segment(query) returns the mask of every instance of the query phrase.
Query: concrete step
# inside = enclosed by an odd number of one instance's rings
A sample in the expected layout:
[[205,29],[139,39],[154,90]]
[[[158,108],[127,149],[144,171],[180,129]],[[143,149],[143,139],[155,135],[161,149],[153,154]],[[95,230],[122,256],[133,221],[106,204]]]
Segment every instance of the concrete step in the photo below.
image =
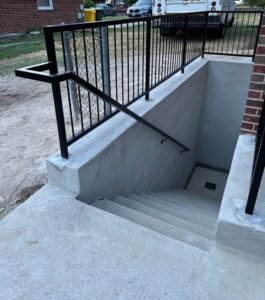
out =
[[119,203],[119,204],[135,210],[149,216],[170,224],[190,231],[200,235],[206,238],[212,239],[214,234],[214,230],[213,226],[203,226],[197,223],[192,222],[182,217],[183,216],[179,217],[176,213],[172,212],[172,208],[165,206],[157,205],[153,205],[154,203],[149,203],[149,201],[145,201],[141,199],[138,200],[121,196],[115,198],[114,202]]
[[176,207],[176,208],[180,206],[183,208],[191,209],[194,210],[199,211],[204,214],[206,213],[215,216],[218,214],[219,209],[215,207],[210,204],[207,207],[207,203],[201,203],[200,199],[197,199],[195,195],[188,197],[187,195],[179,193],[180,194],[170,195],[165,192],[158,192],[154,193],[146,194],[141,194],[141,196],[149,196],[149,198],[153,198],[165,203],[167,203],[172,206]]
[[178,206],[174,203],[163,201],[162,196],[159,200],[156,198],[151,197],[153,196],[148,196],[130,195],[130,198],[140,203],[145,205],[156,209],[160,211],[174,216],[187,221],[195,225],[195,226],[199,226],[204,229],[204,231],[211,235],[214,233],[216,223],[218,215],[209,214],[207,211],[202,212],[202,211],[190,206],[190,207],[179,205]]
[[158,192],[158,194],[160,194],[167,195],[170,199],[174,199],[176,201],[181,201],[179,197],[183,198],[182,197],[186,199],[186,202],[190,203],[215,212],[218,213],[220,208],[221,203],[222,202],[206,196],[202,196],[195,193],[191,191],[182,189],[178,189],[180,190],[162,192]]
[[119,204],[116,202],[105,199],[103,200],[98,200],[94,201],[91,205],[126,219],[135,223],[164,235],[174,239],[191,245],[204,250],[210,250],[212,246],[212,241],[201,236],[183,229],[162,221],[140,212]]

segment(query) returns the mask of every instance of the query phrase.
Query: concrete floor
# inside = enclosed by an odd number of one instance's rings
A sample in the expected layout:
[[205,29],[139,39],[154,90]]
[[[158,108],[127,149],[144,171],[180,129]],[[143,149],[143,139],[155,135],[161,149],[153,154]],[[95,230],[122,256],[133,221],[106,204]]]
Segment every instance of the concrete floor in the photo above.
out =
[[238,253],[232,253],[225,250],[214,248],[209,252],[205,252],[137,225],[131,222],[75,200],[73,196],[51,185],[47,185],[0,222],[0,288],[1,300],[20,299],[79,299],[175,299],[216,299],[237,299],[264,299],[265,291],[264,279],[265,275],[265,266],[264,261],[255,260]]
[[[220,200],[220,202],[221,202],[225,187],[228,175],[227,173],[222,172],[213,170],[203,167],[197,166],[195,169],[187,186],[187,190],[189,190],[199,195],[209,197],[216,200]],[[215,189],[211,189],[206,187],[206,182],[213,184],[216,184]]]

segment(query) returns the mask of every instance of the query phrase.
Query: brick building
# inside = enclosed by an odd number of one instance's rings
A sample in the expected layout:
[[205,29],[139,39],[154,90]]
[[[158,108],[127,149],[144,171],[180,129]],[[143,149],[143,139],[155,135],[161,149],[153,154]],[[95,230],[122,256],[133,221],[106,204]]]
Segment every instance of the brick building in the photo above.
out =
[[80,0],[13,0],[0,0],[0,35],[8,34],[13,33],[22,33],[30,30],[42,28],[44,25],[58,24],[62,22],[67,23],[71,23],[76,21],[77,17],[77,12],[80,6],[84,2]]
[[258,125],[261,113],[262,108],[264,105],[264,100],[265,96],[264,92],[265,86],[265,13],[264,13],[262,21],[259,39],[256,52],[252,74],[250,83],[249,88],[247,101],[244,114],[243,121],[241,129],[241,133],[255,134],[257,133]]

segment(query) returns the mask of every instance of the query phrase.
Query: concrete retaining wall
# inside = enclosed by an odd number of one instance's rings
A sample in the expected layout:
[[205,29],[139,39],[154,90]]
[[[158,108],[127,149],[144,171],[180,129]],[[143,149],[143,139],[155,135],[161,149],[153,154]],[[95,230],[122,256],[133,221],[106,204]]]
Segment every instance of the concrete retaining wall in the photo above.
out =
[[231,165],[233,154],[237,141],[239,135],[246,101],[248,92],[248,85],[250,78],[253,65],[247,58],[240,61],[219,60],[210,60],[208,64],[208,69],[207,80],[202,112],[201,128],[200,129],[197,161],[216,167],[229,170]]
[[237,144],[233,159],[233,161],[223,197],[216,230],[215,241],[216,246],[228,248],[232,250],[240,251],[261,259],[265,260],[265,205],[264,201],[265,197],[265,178],[263,178],[259,192],[254,212],[252,216],[245,214],[245,210],[249,189],[255,144],[255,137],[252,135],[240,135]]
[[218,168],[229,169],[240,128],[247,91],[247,84],[251,71],[251,62],[242,60],[241,62],[211,61],[199,59],[185,69],[185,75],[177,74],[151,92],[151,101],[140,100],[129,107],[133,110],[190,148],[192,152],[180,154],[180,148],[168,140],[161,146],[161,136],[140,124],[122,113],[117,115],[70,147],[70,158],[66,160],[57,155],[50,158],[48,162],[48,171],[50,180],[77,194],[82,201],[89,202],[98,197],[113,199],[117,194],[126,195],[133,193],[151,192],[182,188],[185,184],[196,162],[201,162]]
[[197,151],[197,141],[200,123],[202,102],[207,74],[207,60],[201,60],[188,67],[184,75],[177,74],[152,92],[150,101],[139,101],[131,106],[130,108],[189,147],[192,151],[180,154],[180,148],[174,143],[167,141],[161,145],[161,136],[121,113],[102,125],[70,148],[70,160],[63,160],[58,156],[52,157],[48,162],[49,173],[51,180],[78,193],[81,200],[89,202],[99,196],[111,199],[116,195],[173,189],[184,186],[196,161]]

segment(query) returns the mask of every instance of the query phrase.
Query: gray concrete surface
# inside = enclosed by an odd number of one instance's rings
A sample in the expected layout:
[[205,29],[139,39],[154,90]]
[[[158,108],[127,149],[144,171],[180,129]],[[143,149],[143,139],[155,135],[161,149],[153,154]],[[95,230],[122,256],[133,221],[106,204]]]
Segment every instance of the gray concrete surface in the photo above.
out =
[[[115,202],[107,199],[101,200],[97,200],[90,205],[92,205],[100,209],[133,222],[144,227],[168,237],[188,244],[198,248],[202,250],[208,251],[212,248],[213,241],[198,234],[194,232],[187,230],[182,227],[176,227],[176,222],[171,222],[174,218],[171,216],[162,212],[156,215],[148,213],[143,208],[144,206],[139,204],[137,208],[127,205],[129,201],[126,201],[126,205],[120,203],[121,198],[120,197],[119,202],[115,200]],[[141,207],[139,210],[139,205]],[[151,210],[155,211],[154,209]]]
[[0,288],[1,300],[35,300],[88,299],[92,300],[143,299],[159,300],[163,299],[208,300],[239,300],[259,300],[264,298],[265,290],[264,282],[265,274],[265,266],[263,262],[244,257],[239,253],[234,254],[225,250],[213,248],[211,252],[206,252],[169,238],[128,221],[75,200],[73,196],[58,188],[49,185],[38,192],[0,222]]
[[[221,203],[222,198],[224,191],[228,175],[229,174],[197,166],[195,169],[189,182],[186,189],[190,191],[195,193],[196,195],[200,195],[205,197],[217,200]],[[215,189],[209,189],[205,187],[205,182],[209,182],[217,185]]]
[[210,58],[208,64],[207,81],[203,105],[202,114],[201,125],[199,137],[197,161],[216,167],[228,170],[230,168],[234,151],[240,131],[244,109],[247,97],[249,83],[253,65],[249,58],[241,58],[238,60],[227,57],[222,60],[219,58]]
[[130,108],[189,147],[192,151],[181,154],[178,146],[169,141],[161,145],[161,136],[140,124],[124,114],[119,114],[70,147],[70,157],[67,161],[57,155],[48,160],[48,170],[51,182],[55,182],[77,193],[82,201],[89,202],[98,196],[112,199],[116,195],[125,195],[131,193],[149,192],[176,188],[181,187],[185,184],[196,161],[196,152],[201,112],[202,100],[204,92],[204,82],[206,82],[207,68],[207,61],[200,59],[185,69],[185,75],[177,74],[150,93],[150,101],[140,100],[133,104]]
[[[112,201],[105,199],[99,199],[92,202],[91,205],[109,212],[167,236],[207,251],[211,249],[213,243],[216,225],[221,201],[227,174],[210,170],[197,166],[191,178],[186,190],[182,189],[173,191],[167,191],[152,193],[132,194],[128,196],[116,196]],[[217,184],[216,190],[208,192],[204,187],[205,180],[211,180]]]
[[249,189],[252,167],[255,143],[255,137],[250,135],[240,135],[235,152],[231,168],[223,197],[217,225],[217,228],[215,240],[216,245],[220,247],[225,247],[237,250],[259,258],[265,259],[265,205],[264,201],[265,197],[265,177],[263,179],[259,193],[255,210],[252,216],[244,214]]
[[227,61],[199,59],[185,69],[185,75],[177,74],[151,92],[151,101],[140,100],[133,104],[130,108],[168,133],[192,149],[191,152],[180,155],[178,147],[169,141],[161,145],[161,137],[154,132],[121,113],[102,125],[70,147],[70,157],[67,161],[56,154],[48,160],[48,170],[50,181],[60,185],[66,189],[75,192],[81,200],[90,203],[95,197],[103,197],[111,199],[117,195],[127,195],[131,193],[150,192],[180,188],[184,186],[196,161],[224,169],[229,169],[239,132],[247,91],[247,83],[249,79],[252,65],[248,58],[235,61],[228,58]]

